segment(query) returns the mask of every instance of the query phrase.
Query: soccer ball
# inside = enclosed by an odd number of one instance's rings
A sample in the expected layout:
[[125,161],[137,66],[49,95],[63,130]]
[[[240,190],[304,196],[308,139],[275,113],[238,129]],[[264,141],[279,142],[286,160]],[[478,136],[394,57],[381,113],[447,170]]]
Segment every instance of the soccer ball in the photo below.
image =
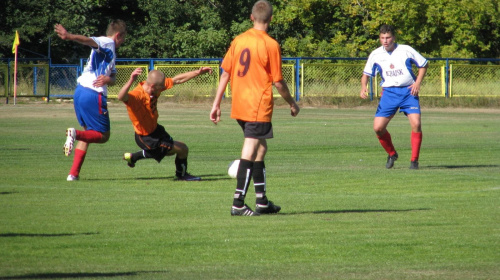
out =
[[241,160],[233,160],[228,166],[228,174],[231,178],[235,178],[237,177],[237,173],[240,161]]

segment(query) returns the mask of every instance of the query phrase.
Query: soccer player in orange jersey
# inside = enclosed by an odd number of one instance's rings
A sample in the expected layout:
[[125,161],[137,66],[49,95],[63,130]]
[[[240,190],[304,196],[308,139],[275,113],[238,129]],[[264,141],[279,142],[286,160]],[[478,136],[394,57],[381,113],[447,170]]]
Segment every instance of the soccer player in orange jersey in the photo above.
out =
[[146,81],[140,82],[133,90],[129,92],[130,88],[136,79],[142,72],[142,68],[136,68],[132,73],[130,78],[118,93],[118,99],[123,102],[127,107],[128,113],[134,127],[136,144],[143,150],[133,153],[125,153],[123,158],[127,163],[129,167],[135,167],[135,163],[139,160],[152,158],[159,162],[166,156],[176,155],[175,162],[176,168],[175,175],[177,180],[192,181],[200,181],[201,177],[193,176],[187,172],[187,166],[188,148],[185,143],[178,141],[174,141],[172,137],[167,133],[164,127],[157,122],[159,115],[157,109],[157,101],[162,91],[172,88],[174,85],[183,83],[199,75],[212,72],[211,67],[202,67],[198,70],[179,74],[172,78],[166,78],[164,74],[160,71],[156,70],[149,72]]
[[[282,208],[269,201],[266,195],[266,176],[264,160],[267,150],[267,139],[273,138],[273,132],[271,120],[274,106],[272,91],[273,84],[281,95],[290,106],[292,116],[296,117],[300,109],[290,93],[287,85],[282,76],[281,63],[281,51],[278,43],[266,33],[272,18],[272,6],[268,1],[260,0],[255,3],[250,17],[253,23],[253,27],[235,38],[225,56],[221,66],[224,71],[221,76],[210,116],[211,121],[217,124],[221,117],[220,103],[228,82],[231,81],[232,104],[231,118],[236,119],[244,134],[244,141],[237,176],[237,184],[230,215],[237,216],[252,216],[256,215],[278,213]],[[245,198],[250,182],[253,178],[256,196],[256,208],[255,212],[245,204]]]

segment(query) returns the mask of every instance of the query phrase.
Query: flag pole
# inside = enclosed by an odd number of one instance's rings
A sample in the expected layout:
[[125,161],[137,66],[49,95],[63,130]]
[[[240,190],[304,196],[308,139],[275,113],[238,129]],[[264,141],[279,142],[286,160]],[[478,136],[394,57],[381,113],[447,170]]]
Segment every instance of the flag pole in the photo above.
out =
[[12,50],[15,55],[14,74],[14,105],[16,105],[17,89],[17,63],[18,49],[18,45],[20,44],[18,31],[16,30],[15,38],[13,44],[13,48]]
[[18,49],[16,45],[15,50],[15,56],[14,73],[14,105],[16,105],[17,91],[17,61]]

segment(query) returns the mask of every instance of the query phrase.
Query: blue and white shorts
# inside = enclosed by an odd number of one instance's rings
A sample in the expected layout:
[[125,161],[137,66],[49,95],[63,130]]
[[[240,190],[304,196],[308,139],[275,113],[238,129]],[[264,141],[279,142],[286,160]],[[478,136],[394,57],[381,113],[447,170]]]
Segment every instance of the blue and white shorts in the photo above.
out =
[[103,133],[110,130],[110,122],[109,113],[107,107],[107,98],[103,94],[82,86],[78,85],[74,94],[74,107],[77,119],[81,126],[86,128],[86,130],[94,130]]
[[396,113],[398,109],[406,115],[411,114],[421,114],[419,102],[419,97],[411,95],[411,89],[407,87],[387,87],[383,89],[382,96],[379,103],[375,116],[376,117],[388,117],[392,116]]

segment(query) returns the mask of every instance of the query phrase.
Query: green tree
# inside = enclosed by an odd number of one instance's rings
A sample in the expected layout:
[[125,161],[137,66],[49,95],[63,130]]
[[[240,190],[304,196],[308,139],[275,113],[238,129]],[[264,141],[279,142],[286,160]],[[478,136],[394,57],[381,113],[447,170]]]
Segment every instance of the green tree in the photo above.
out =
[[[21,41],[19,57],[42,58],[48,56],[49,47],[53,63],[77,63],[79,58],[88,57],[88,47],[60,40],[53,31],[54,23],[62,23],[70,32],[90,36],[104,35],[109,20],[119,18],[126,21],[129,35],[118,51],[118,56],[124,58],[171,58],[222,57],[234,37],[252,26],[249,16],[255,0],[6,0],[0,7],[0,58],[13,58],[11,50],[15,29],[19,31]],[[378,37],[379,26],[384,23],[393,24],[398,30],[398,42],[411,45],[428,57],[446,57],[475,58],[500,57],[500,16],[498,0],[404,0],[394,1],[372,0],[273,0],[275,10],[269,33],[281,44],[284,56],[315,57],[365,57],[375,48],[379,46]]]

